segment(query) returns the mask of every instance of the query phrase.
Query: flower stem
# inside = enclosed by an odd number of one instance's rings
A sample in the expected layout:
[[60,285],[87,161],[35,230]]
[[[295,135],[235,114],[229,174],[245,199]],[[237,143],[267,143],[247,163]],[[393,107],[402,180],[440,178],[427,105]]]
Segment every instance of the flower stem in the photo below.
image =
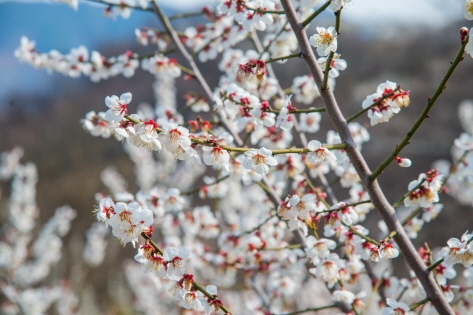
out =
[[375,180],[394,159],[410,142],[410,140],[418,129],[425,119],[429,117],[429,113],[431,109],[442,92],[445,90],[447,82],[462,59],[465,51],[465,47],[468,42],[469,37],[467,37],[461,46],[454,60],[453,60],[444,77],[441,81],[433,95],[428,99],[427,103],[422,112],[399,145],[398,144],[393,151],[379,166],[370,176],[370,180]]

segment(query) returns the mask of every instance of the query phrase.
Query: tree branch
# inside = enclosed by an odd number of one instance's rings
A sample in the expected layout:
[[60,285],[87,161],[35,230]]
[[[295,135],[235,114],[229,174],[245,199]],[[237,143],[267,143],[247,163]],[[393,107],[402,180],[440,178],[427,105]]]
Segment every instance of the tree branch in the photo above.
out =
[[360,152],[357,148],[349,130],[347,122],[342,113],[331,90],[329,89],[321,90],[323,74],[317,62],[309,42],[303,25],[299,22],[291,2],[288,0],[281,0],[281,3],[286,13],[287,17],[299,43],[303,57],[319,89],[327,110],[327,112],[343,142],[347,144],[346,152],[350,159],[360,178],[363,185],[368,193],[373,204],[385,222],[390,231],[397,233],[394,239],[398,245],[407,262],[412,269],[423,286],[427,295],[438,312],[442,315],[446,314],[451,315],[455,314],[427,269],[424,263],[417,253],[415,248],[409,239],[394,211],[385,196],[376,180],[370,180],[371,171]]

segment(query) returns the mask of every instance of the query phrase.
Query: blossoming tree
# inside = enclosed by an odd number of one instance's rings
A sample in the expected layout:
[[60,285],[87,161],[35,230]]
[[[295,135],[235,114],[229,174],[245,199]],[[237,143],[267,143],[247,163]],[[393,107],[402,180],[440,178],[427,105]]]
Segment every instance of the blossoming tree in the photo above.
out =
[[[47,53],[36,50],[34,41],[24,37],[15,54],[20,61],[72,77],[87,76],[95,82],[119,75],[132,78],[138,67],[155,75],[156,107],[141,106],[135,114],[129,111],[133,95],[125,91],[106,97],[102,111],[86,113],[82,123],[90,135],[120,140],[134,162],[140,190],[134,194],[125,190],[120,175],[110,169],[102,175],[110,194],[97,194],[94,216],[102,224],[90,227],[84,257],[89,265],[98,265],[103,258],[103,238],[108,226],[121,244],[131,243],[137,250],[136,265],[127,266],[126,274],[134,273],[138,264],[150,272],[130,280],[138,300],[150,295],[139,288],[145,283],[153,290],[154,299],[142,301],[140,310],[148,314],[177,313],[180,307],[188,309],[190,314],[299,314],[326,310],[329,314],[471,314],[473,299],[473,236],[464,230],[461,239],[451,238],[441,251],[431,251],[427,244],[417,249],[412,242],[425,222],[433,220],[442,209],[439,192],[447,192],[464,203],[472,204],[473,103],[462,103],[460,117],[466,130],[454,143],[453,163],[442,161],[405,183],[406,193],[394,202],[388,201],[377,180],[392,162],[403,168],[411,166],[411,161],[401,155],[445,88],[449,78],[467,53],[473,54],[468,28],[461,28],[458,37],[458,52],[425,105],[423,111],[398,144],[378,166],[368,166],[360,147],[369,145],[370,133],[356,120],[367,114],[372,128],[381,128],[410,103],[409,92],[387,79],[361,103],[359,113],[346,118],[333,93],[337,77],[348,67],[338,50],[343,12],[349,9],[350,0],[241,0],[219,0],[215,7],[204,7],[201,12],[168,17],[164,14],[158,0],[96,1],[106,5],[106,14],[128,18],[133,10],[147,10],[159,19],[163,29],[142,28],[135,30],[138,42],[146,46],[151,43],[157,47],[151,54],[141,55],[131,52],[108,58],[96,51],[90,52],[83,45],[66,55],[54,50]],[[2,307],[12,313],[42,314],[25,306],[19,291],[29,285],[15,282],[15,274],[27,269],[24,258],[14,264],[0,263],[0,267],[9,271],[9,285],[1,287],[9,302]],[[294,63],[305,64],[308,73],[294,78],[291,87],[282,88],[271,63],[283,63],[292,58],[298,58]],[[30,172],[19,164],[19,153],[4,153],[0,171],[3,177],[26,183]],[[219,57],[222,74],[217,86],[209,86],[195,60],[205,62]],[[186,106],[176,106],[174,85],[181,77],[198,82],[199,89],[185,96]],[[199,14],[208,19],[205,25],[178,30],[172,22],[176,19]],[[373,211],[381,218],[382,238],[363,225],[368,213]],[[393,274],[391,262],[394,258],[406,261],[411,276],[400,279]],[[351,197],[341,200],[326,177],[330,172]],[[318,16],[325,11],[334,12],[333,26],[317,27]],[[331,121],[333,128],[324,140],[317,134],[322,119]],[[72,209],[60,208],[54,218],[67,222],[76,215]],[[466,0],[463,7],[465,19],[473,19],[473,1]],[[0,252],[13,251],[15,243],[11,239],[0,242]],[[462,264],[463,285],[457,286],[457,270],[455,264]],[[237,44],[249,41],[255,48],[244,52]],[[65,228],[51,227],[56,239],[65,234]],[[395,211],[402,206],[410,214],[401,220]],[[19,236],[23,230],[16,221],[10,223]],[[73,306],[57,310],[63,314],[74,312]],[[317,97],[323,100],[324,107],[312,106]],[[77,0],[63,0],[75,9],[78,5]],[[15,211],[16,204],[11,202],[9,212]],[[26,185],[17,189],[32,189]]]

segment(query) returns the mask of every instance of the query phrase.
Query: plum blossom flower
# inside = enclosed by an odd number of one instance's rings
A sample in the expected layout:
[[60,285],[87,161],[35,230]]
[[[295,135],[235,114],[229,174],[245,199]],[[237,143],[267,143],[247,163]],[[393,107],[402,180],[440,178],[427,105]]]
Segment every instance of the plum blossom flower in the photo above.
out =
[[253,123],[255,131],[256,130],[260,130],[264,128],[265,127],[271,127],[275,125],[275,115],[276,114],[266,111],[270,109],[269,103],[267,101],[263,101],[259,106],[255,106],[250,112],[252,118],[249,120]]
[[203,146],[202,149],[204,153],[203,154],[203,160],[206,165],[215,165],[219,168],[221,167],[227,171],[228,173],[229,169],[230,157],[227,151],[217,145],[212,147],[208,146]]
[[249,151],[245,152],[245,159],[243,162],[243,167],[250,170],[255,170],[258,174],[265,175],[269,172],[269,166],[274,166],[278,164],[277,160],[272,156],[272,151],[263,147],[258,150],[254,149],[250,149]]
[[169,58],[165,56],[158,54],[148,59],[143,59],[142,64],[142,69],[148,71],[153,74],[157,75],[168,76],[174,78],[178,78],[181,74],[181,70],[178,65],[177,60],[172,58]]
[[294,78],[291,88],[292,93],[295,97],[295,101],[300,102],[304,104],[311,104],[316,98],[320,96],[320,93],[314,80],[312,76],[308,75],[298,76]]
[[336,161],[337,159],[334,153],[323,147],[320,141],[315,140],[311,140],[308,144],[308,148],[311,152],[307,154],[307,160],[310,162],[316,162],[318,163],[330,161]]
[[330,251],[336,249],[336,242],[330,239],[323,238],[317,239],[311,235],[306,238],[306,246],[305,251],[308,257],[312,259],[315,266],[318,262],[316,261],[321,258],[326,258],[330,255]]
[[344,7],[352,1],[353,0],[334,0],[330,3],[330,7],[334,12],[338,11]]
[[189,138],[189,130],[185,128],[174,123],[166,123],[162,126],[163,130],[161,134],[163,137],[162,143],[166,149],[178,159],[182,160],[186,158],[186,152],[190,149],[191,141]]
[[306,132],[313,133],[317,132],[320,128],[321,113],[317,112],[312,112],[314,113],[302,113],[300,116],[300,127],[301,131]]
[[398,302],[395,300],[391,298],[387,298],[387,303],[388,307],[384,309],[383,310],[382,315],[406,315],[413,314],[410,310],[409,306],[406,304],[402,302]]
[[[473,57],[473,40],[471,40],[471,37],[465,47],[465,52],[469,54]],[[469,32],[469,34],[473,34],[473,28],[471,28]]]
[[113,235],[123,244],[130,242],[133,244],[138,240],[138,236],[152,225],[154,220],[151,210],[142,208],[138,203],[134,201],[128,204],[121,202],[115,203],[114,210],[115,214],[110,217],[109,224],[112,228]]
[[399,250],[392,245],[392,244],[385,242],[379,246],[379,256],[384,259],[391,259],[397,257],[399,254]]
[[294,124],[292,116],[291,117],[291,112],[294,108],[291,104],[291,99],[292,95],[288,95],[287,97],[286,95],[286,105],[281,109],[276,122],[275,126],[284,130],[289,130],[292,128]]
[[130,142],[134,145],[139,147],[143,147],[149,150],[158,151],[162,150],[162,146],[158,138],[158,134],[156,130],[158,127],[157,123],[153,120],[147,120],[149,121],[142,122],[134,126],[135,131],[136,129],[136,134],[130,137]]
[[96,210],[95,214],[98,221],[104,222],[107,227],[111,216],[115,214],[114,207],[115,207],[115,203],[113,202],[111,198],[105,198],[100,201],[99,205]]
[[[344,59],[340,59],[341,54],[335,54],[330,64],[329,77],[333,78],[337,78],[339,76],[340,72],[341,71],[345,70],[347,67],[347,63]],[[317,60],[317,61],[322,69],[326,68],[327,57],[322,57]]]
[[[420,173],[418,180],[411,181],[408,186],[408,190],[412,191],[408,197],[404,199],[404,206],[413,206],[418,204],[422,207],[428,207],[435,203],[439,201],[438,193],[442,185],[443,175],[439,175],[436,170],[431,170],[426,173]],[[414,188],[420,186],[416,189]]]
[[467,133],[462,133],[459,138],[455,139],[454,142],[455,146],[456,146],[462,150],[467,151],[469,151],[473,150],[473,136]]
[[313,194],[306,194],[301,199],[298,195],[294,195],[290,198],[289,203],[290,207],[291,205],[291,211],[297,216],[302,219],[307,219],[309,216],[311,211],[314,211],[316,206],[315,201],[315,195]]
[[[248,32],[256,28],[257,30],[264,31],[267,25],[271,25],[274,20],[272,15],[270,14],[261,13],[261,12],[274,10],[275,6],[275,2],[268,0],[255,0],[246,3],[253,8],[263,10],[260,12],[245,10],[240,9],[242,8],[237,8],[238,13],[235,16],[235,21],[243,26],[243,29]],[[238,1],[237,2],[236,6],[239,6]]]
[[127,113],[127,104],[131,103],[132,98],[132,94],[128,92],[129,93],[123,93],[119,98],[115,95],[105,97],[105,103],[109,109],[105,114],[105,120],[112,122],[120,122],[124,117]]
[[335,290],[332,294],[332,300],[336,302],[341,302],[349,304],[352,304],[354,301],[356,297],[354,293],[345,289],[341,289],[343,290]]
[[167,272],[167,277],[168,279],[176,281],[182,278],[185,272],[184,263],[184,259],[188,258],[190,254],[190,250],[184,247],[177,248],[173,247],[167,247],[163,254],[164,259],[169,262]]
[[439,255],[444,258],[444,262],[448,267],[457,263],[461,263],[467,268],[473,265],[473,252],[469,243],[468,242],[473,236],[467,232],[462,235],[461,240],[454,238],[450,238],[447,242],[448,246],[444,247],[440,250]]
[[[387,80],[385,83],[378,85],[376,93],[370,95],[363,101],[362,106],[364,109],[369,108],[368,112],[368,116],[370,119],[371,125],[373,126],[379,123],[388,122],[393,115],[399,113],[402,107],[406,107],[410,104],[409,91],[405,91],[397,87],[396,83]],[[379,102],[378,104],[373,106],[375,102]],[[388,97],[391,93],[392,95]]]
[[336,52],[337,48],[337,33],[334,27],[330,27],[327,29],[323,27],[317,27],[316,29],[318,33],[313,35],[309,38],[309,42],[312,46],[317,48],[317,53],[321,56],[327,56],[331,52]]
[[138,252],[135,256],[134,259],[138,262],[142,264],[150,271],[154,271],[158,276],[162,278],[166,277],[168,266],[168,262],[160,255],[156,251],[149,243],[145,243],[145,244],[139,247]]
[[469,20],[473,20],[473,0],[465,0],[463,6],[463,11],[465,19]]

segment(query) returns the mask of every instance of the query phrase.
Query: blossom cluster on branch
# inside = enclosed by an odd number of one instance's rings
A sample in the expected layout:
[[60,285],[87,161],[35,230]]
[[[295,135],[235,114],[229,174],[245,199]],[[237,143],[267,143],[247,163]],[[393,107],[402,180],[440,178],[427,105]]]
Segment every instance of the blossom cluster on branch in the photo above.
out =
[[[338,50],[338,41],[342,41],[341,22],[343,12],[350,9],[351,0],[330,0],[320,4],[315,0],[219,0],[215,8],[206,7],[200,13],[206,20],[205,24],[176,31],[170,17],[165,16],[158,1],[99,1],[111,12],[126,18],[132,10],[142,9],[156,15],[163,29],[143,27],[134,31],[141,45],[156,44],[158,49],[142,56],[129,52],[117,57],[107,58],[82,46],[64,55],[54,50],[48,53],[37,52],[34,42],[24,37],[14,55],[21,61],[75,78],[82,74],[97,82],[120,74],[132,78],[139,66],[154,75],[155,106],[140,104],[132,114],[132,94],[128,92],[105,97],[105,109],[87,113],[81,124],[91,135],[120,140],[133,162],[139,191],[129,193],[119,172],[114,169],[104,170],[102,179],[109,191],[96,195],[95,218],[109,228],[122,245],[130,243],[138,249],[135,258],[150,273],[137,276],[153,290],[143,290],[130,273],[139,273],[133,265],[126,265],[127,275],[137,297],[136,308],[148,314],[153,314],[153,302],[167,311],[177,305],[197,313],[252,314],[293,314],[334,308],[334,313],[357,314],[468,314],[472,312],[473,294],[473,236],[466,231],[460,239],[451,238],[440,251],[431,250],[427,244],[416,249],[411,241],[443,208],[439,194],[446,191],[464,203],[472,205],[473,104],[462,105],[460,118],[466,130],[454,143],[453,163],[440,160],[433,169],[411,176],[418,179],[406,184],[406,193],[393,203],[388,202],[376,180],[394,160],[401,167],[410,167],[412,160],[399,156],[426,117],[466,52],[473,55],[473,45],[466,27],[460,31],[459,51],[421,114],[401,141],[372,172],[360,152],[370,141],[370,130],[356,120],[366,114],[372,127],[395,120],[394,115],[410,105],[409,91],[388,80],[378,85],[376,92],[365,97],[356,114],[345,119],[333,93],[337,79],[348,66]],[[103,258],[105,232],[95,225],[88,231],[85,252],[89,266],[98,266]],[[307,62],[306,74],[293,78],[290,87],[274,73],[272,62],[278,62],[283,68],[298,62]],[[205,62],[219,57],[221,75],[217,85],[211,88],[194,59]],[[64,235],[75,212],[65,208],[55,214],[63,217],[61,226],[46,225],[49,235],[57,240]],[[24,176],[23,183],[35,176],[12,169],[18,162],[14,155],[4,155],[0,178]],[[184,104],[177,103],[175,83],[183,79],[196,81],[201,89],[186,94]],[[390,262],[400,256],[409,265],[409,277],[399,278]],[[318,26],[318,15],[325,11],[334,13],[333,27]],[[380,216],[379,231],[364,226],[373,209]],[[12,304],[25,309],[13,287],[2,290]],[[322,119],[332,121],[333,128],[325,136],[318,134]],[[33,225],[30,218],[13,224],[19,233]],[[466,0],[464,6],[465,19],[473,19],[473,2]],[[14,275],[28,269],[29,264],[21,259]],[[455,264],[463,264],[463,280],[458,280]],[[241,49],[239,42],[251,43],[252,49]],[[13,244],[2,242],[1,251]],[[324,107],[314,106],[321,99]]]

